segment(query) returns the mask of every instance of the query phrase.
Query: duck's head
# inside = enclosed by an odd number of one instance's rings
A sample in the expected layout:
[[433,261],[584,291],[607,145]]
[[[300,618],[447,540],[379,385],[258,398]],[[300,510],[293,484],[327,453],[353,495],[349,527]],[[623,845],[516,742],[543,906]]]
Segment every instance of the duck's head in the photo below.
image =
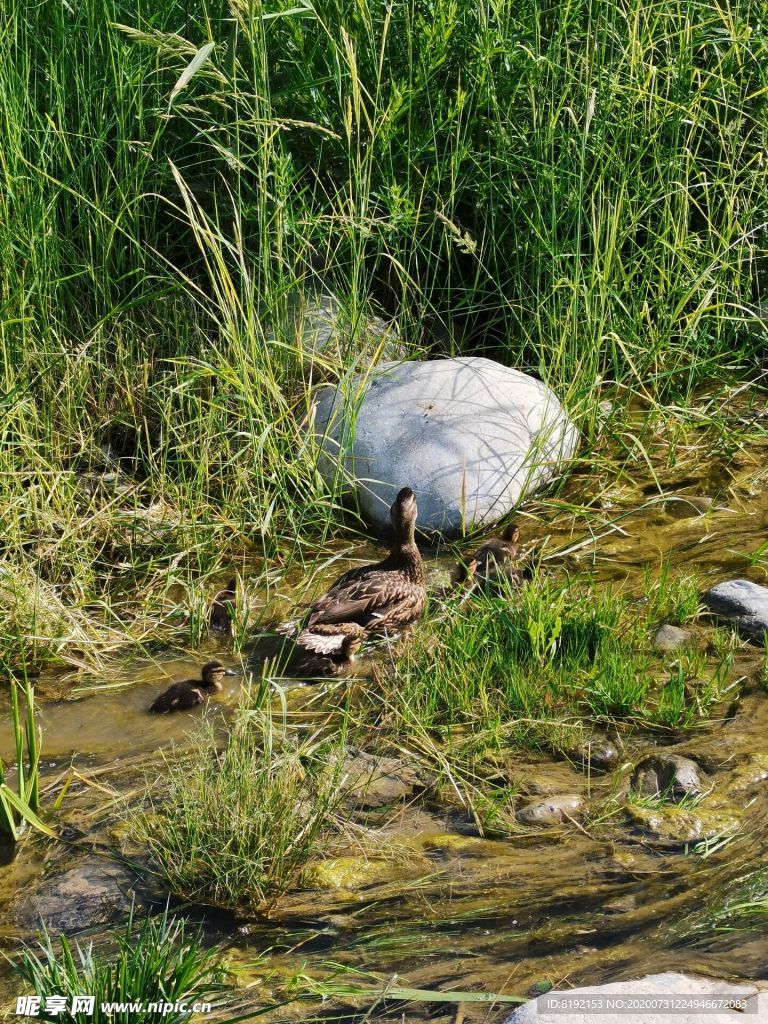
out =
[[508,524],[503,533],[503,540],[515,544],[519,541],[520,535],[520,530],[518,525],[515,522]]
[[235,674],[229,670],[219,661],[214,660],[208,662],[202,667],[201,674],[202,681],[207,687],[212,688],[218,692],[222,690],[223,686],[223,679],[225,675]]
[[409,488],[401,488],[390,510],[390,517],[396,537],[403,542],[413,542],[417,514],[416,494]]

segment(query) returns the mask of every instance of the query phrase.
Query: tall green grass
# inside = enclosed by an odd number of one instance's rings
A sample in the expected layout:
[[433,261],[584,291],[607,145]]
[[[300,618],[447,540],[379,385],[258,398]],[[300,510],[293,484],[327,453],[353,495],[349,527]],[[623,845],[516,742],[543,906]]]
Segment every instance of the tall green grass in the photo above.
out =
[[[10,1],[0,40],[0,403],[0,517],[5,527],[0,582],[20,598],[1,615],[21,618],[31,648],[40,597],[30,580],[41,580],[51,602],[84,614],[81,661],[116,642],[118,633],[144,637],[147,614],[162,620],[172,584],[186,585],[254,543],[266,556],[302,557],[294,538],[321,537],[338,522],[339,484],[329,489],[318,475],[316,446],[304,429],[317,374],[345,379],[370,362],[366,316],[375,309],[393,318],[406,341],[437,354],[482,352],[542,375],[567,401],[589,436],[595,431],[598,390],[605,385],[652,400],[688,400],[699,382],[726,369],[749,369],[765,350],[755,311],[763,291],[766,209],[765,4],[746,0],[715,6],[692,0],[579,1],[566,5],[456,0],[277,0],[273,3],[90,0],[68,5]],[[321,359],[308,359],[295,312],[321,281],[338,293],[342,311],[338,343]],[[46,632],[70,644],[67,616],[57,616]]]

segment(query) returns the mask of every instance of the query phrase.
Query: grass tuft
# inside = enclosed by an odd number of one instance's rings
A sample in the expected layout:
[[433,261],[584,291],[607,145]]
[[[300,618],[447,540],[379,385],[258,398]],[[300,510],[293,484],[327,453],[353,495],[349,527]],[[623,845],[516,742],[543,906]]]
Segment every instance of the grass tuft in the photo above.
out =
[[134,822],[136,836],[146,849],[155,869],[162,875],[171,892],[192,900],[209,900],[227,906],[247,903],[266,911],[280,895],[298,881],[309,859],[321,854],[333,837],[333,820],[340,798],[343,738],[332,741],[311,737],[300,740],[275,724],[268,712],[252,708],[246,700],[239,709],[223,750],[212,726],[203,726],[193,761],[170,761],[158,795],[150,794],[144,813]]
[[[42,1020],[70,1024],[161,1024],[182,1024],[192,1017],[192,1004],[204,1002],[223,988],[223,969],[219,966],[217,949],[203,950],[201,929],[189,929],[184,919],[169,917],[167,908],[161,916],[145,918],[138,929],[134,929],[133,911],[129,916],[124,931],[113,934],[116,950],[113,954],[97,954],[92,945],[72,947],[65,936],[60,936],[58,951],[51,936],[45,934],[38,951],[26,946],[12,964],[15,972],[41,1001],[35,1016]],[[73,1013],[73,999],[84,996],[94,997],[91,1012],[85,1007]],[[48,1000],[58,995],[66,1004],[57,1010]],[[123,1008],[106,1005],[121,1003]]]

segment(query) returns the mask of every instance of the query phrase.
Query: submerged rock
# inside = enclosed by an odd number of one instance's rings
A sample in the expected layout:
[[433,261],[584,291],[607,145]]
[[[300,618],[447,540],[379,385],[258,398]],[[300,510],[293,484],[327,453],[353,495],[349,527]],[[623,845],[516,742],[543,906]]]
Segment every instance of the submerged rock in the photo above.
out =
[[737,832],[742,822],[734,813],[724,808],[709,808],[701,806],[691,809],[673,805],[651,808],[628,805],[627,811],[632,822],[650,837],[663,845],[681,845],[722,836],[730,832]]
[[[549,992],[522,1005],[507,1018],[505,1024],[583,1024],[590,1021],[602,1024],[682,1024],[730,1024],[743,1016],[727,1009],[721,1011],[706,1006],[707,999],[721,997],[748,1000],[751,1013],[744,1014],[744,1019],[764,1020],[762,1012],[757,1016],[758,993],[764,987],[757,984],[713,979],[673,972],[666,972],[637,979]],[[656,1005],[649,1005],[647,1010],[627,1004],[632,997],[658,997]],[[701,1008],[672,1005],[665,1009],[664,1001],[684,1000],[686,996],[701,1001]],[[622,996],[628,998],[613,1011],[607,1004],[609,997],[620,1001]]]
[[322,889],[360,890],[372,886],[401,881],[426,872],[433,867],[427,859],[413,852],[408,860],[378,857],[367,858],[359,853],[355,855],[344,855],[329,859],[311,866],[305,873],[303,880],[305,885]]
[[619,753],[615,745],[603,735],[594,734],[580,742],[567,751],[568,756],[588,769],[593,770],[609,771],[615,768],[619,762]]
[[358,807],[374,809],[409,797],[417,786],[424,783],[418,770],[398,758],[374,755],[364,752],[353,752],[345,762],[343,774],[345,795],[350,798]]
[[577,447],[577,433],[555,395],[539,380],[483,357],[380,364],[368,378],[358,377],[352,384],[347,399],[336,386],[323,389],[316,403],[315,428],[326,454],[319,469],[329,482],[337,477],[339,460],[353,479],[362,511],[377,528],[389,527],[389,506],[400,487],[411,486],[417,493],[420,529],[456,536],[473,524],[490,525],[515,508],[523,497],[549,482]]
[[583,798],[577,794],[557,794],[544,801],[534,802],[518,810],[516,817],[519,824],[532,825],[556,825],[583,816],[585,808]]
[[702,603],[712,615],[730,622],[744,635],[748,638],[762,643],[768,630],[768,588],[747,580],[737,579],[718,584],[702,595]]
[[37,928],[43,924],[50,933],[62,932],[68,934],[95,927],[111,924],[127,913],[131,906],[135,876],[123,867],[101,858],[91,858],[60,874],[45,878],[35,892],[25,894],[24,901],[12,915],[21,927]]
[[657,630],[653,639],[653,647],[659,651],[671,651],[676,650],[690,641],[692,637],[691,633],[674,625],[668,624],[663,624]]
[[652,797],[665,797],[674,801],[687,797],[699,796],[706,788],[698,765],[691,759],[663,751],[649,755],[639,762],[632,774],[631,788],[640,795]]

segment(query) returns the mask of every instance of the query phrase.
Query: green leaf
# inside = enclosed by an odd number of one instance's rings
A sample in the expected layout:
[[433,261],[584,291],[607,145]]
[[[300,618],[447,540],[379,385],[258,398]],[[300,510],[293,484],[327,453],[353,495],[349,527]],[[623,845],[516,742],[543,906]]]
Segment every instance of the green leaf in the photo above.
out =
[[173,104],[174,100],[182,90],[186,87],[197,72],[209,58],[215,47],[215,43],[211,41],[199,48],[191,60],[178,79],[171,92],[169,100],[169,108]]
[[24,801],[5,783],[0,786],[0,799],[7,808],[6,801],[31,825],[36,829],[52,838],[57,838],[56,833],[38,817]]

